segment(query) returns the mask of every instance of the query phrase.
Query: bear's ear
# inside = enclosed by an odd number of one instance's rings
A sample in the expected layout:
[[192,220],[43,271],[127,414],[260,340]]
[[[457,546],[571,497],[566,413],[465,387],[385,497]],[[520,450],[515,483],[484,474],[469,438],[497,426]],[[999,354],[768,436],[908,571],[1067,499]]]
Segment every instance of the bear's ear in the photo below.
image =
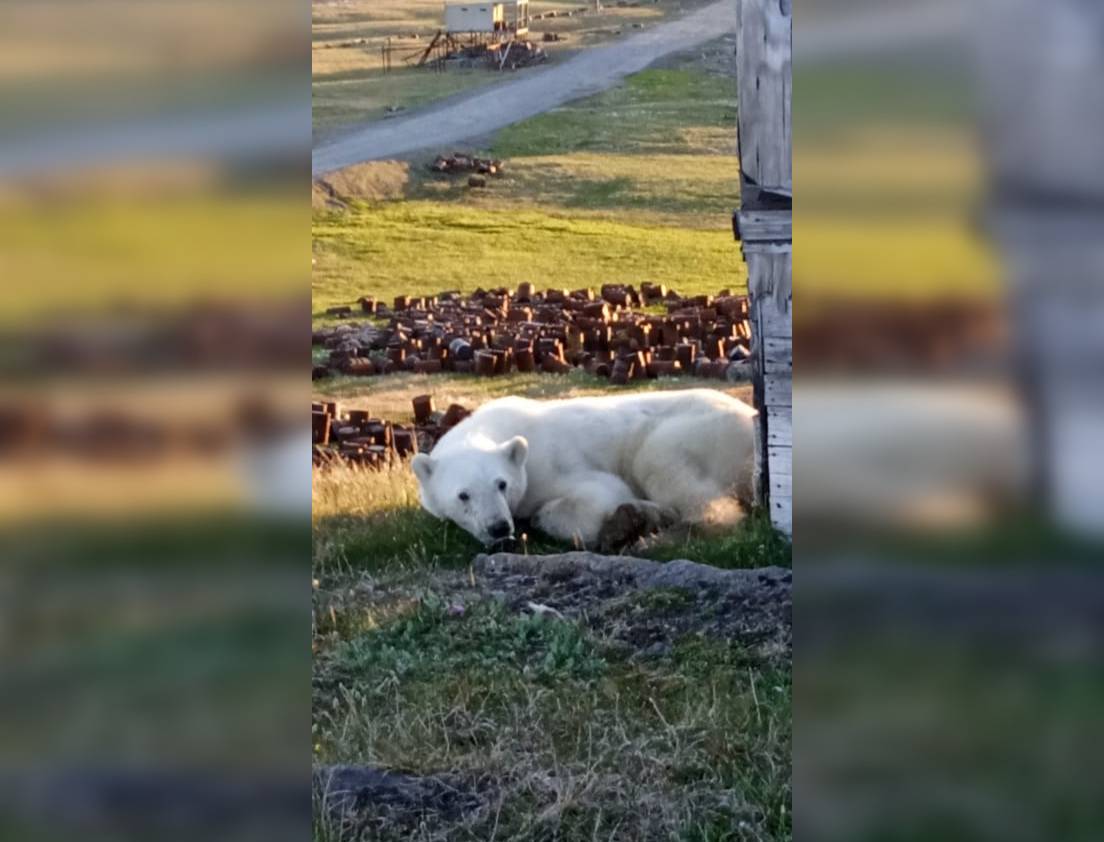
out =
[[507,458],[514,466],[519,468],[524,465],[528,454],[528,442],[523,436],[516,436],[503,445],[503,449]]
[[421,483],[426,484],[429,480],[433,471],[433,463],[432,459],[428,454],[420,453],[415,455],[411,462],[411,466],[416,476]]

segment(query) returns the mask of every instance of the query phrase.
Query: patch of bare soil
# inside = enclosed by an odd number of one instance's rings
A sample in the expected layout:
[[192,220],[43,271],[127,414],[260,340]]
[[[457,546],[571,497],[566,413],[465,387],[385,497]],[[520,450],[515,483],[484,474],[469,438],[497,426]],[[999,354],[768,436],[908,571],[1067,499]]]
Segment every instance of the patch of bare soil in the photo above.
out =
[[328,173],[312,183],[312,208],[317,209],[341,210],[351,200],[368,201],[379,201],[403,198],[409,179],[409,163],[401,161],[374,161],[353,165]]
[[360,825],[368,807],[377,824],[392,832],[403,829],[413,832],[430,817],[440,820],[452,820],[482,805],[483,799],[447,776],[421,776],[388,771],[369,766],[341,765],[321,767],[314,770],[313,777],[314,800],[318,817],[340,836],[349,826],[356,825],[359,832],[372,832]]

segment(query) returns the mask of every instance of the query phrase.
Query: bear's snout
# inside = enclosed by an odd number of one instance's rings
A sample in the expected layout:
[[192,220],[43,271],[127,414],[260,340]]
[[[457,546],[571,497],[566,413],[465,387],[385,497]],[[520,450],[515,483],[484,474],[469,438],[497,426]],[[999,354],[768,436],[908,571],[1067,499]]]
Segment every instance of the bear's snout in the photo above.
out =
[[501,540],[510,537],[513,531],[513,528],[509,521],[503,520],[499,520],[491,525],[488,532],[491,537],[496,540]]

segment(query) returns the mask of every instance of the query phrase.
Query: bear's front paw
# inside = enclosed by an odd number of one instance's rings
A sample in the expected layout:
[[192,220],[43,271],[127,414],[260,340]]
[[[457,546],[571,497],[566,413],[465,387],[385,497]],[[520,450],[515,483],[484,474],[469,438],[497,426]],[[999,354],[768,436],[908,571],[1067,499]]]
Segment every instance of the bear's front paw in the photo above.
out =
[[634,501],[620,505],[603,523],[598,539],[599,548],[604,554],[622,549],[643,537],[653,534],[674,524],[678,518],[674,512],[649,501]]

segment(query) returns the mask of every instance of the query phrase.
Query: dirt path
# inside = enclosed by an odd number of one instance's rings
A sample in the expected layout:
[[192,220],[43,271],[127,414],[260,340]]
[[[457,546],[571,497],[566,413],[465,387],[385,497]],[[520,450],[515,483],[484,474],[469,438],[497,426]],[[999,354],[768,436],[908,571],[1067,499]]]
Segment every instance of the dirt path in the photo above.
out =
[[736,30],[736,4],[727,0],[722,0],[677,20],[656,25],[636,35],[606,46],[589,49],[564,62],[521,74],[517,81],[496,86],[409,116],[368,125],[315,147],[312,157],[312,178],[362,161],[392,158],[425,148],[446,148],[466,139],[491,132],[557,107],[561,104],[606,90],[627,75],[638,72],[667,54],[685,50]]

